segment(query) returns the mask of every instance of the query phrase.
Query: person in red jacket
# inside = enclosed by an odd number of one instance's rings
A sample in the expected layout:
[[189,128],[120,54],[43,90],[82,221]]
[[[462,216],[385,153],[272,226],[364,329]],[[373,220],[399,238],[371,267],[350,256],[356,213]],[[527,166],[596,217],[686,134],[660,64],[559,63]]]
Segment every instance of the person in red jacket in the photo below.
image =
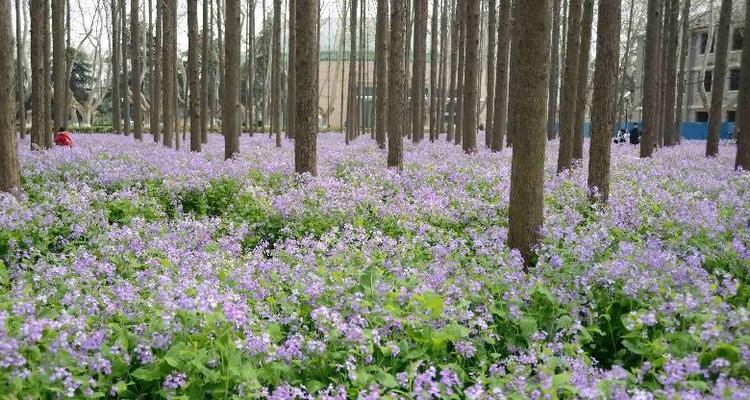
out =
[[59,146],[68,147],[73,147],[73,141],[70,133],[66,131],[64,127],[60,127],[58,132],[54,136],[54,143]]

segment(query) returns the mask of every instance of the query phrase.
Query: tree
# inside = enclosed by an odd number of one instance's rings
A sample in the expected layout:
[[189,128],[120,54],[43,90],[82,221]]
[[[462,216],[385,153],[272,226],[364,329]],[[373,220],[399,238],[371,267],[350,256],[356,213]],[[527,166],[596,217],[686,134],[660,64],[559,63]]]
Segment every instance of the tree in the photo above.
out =
[[[272,45],[271,94],[271,109],[270,113],[271,121],[271,132],[276,135],[276,146],[281,148],[281,61],[281,47],[280,43],[281,27],[281,0],[274,0],[273,5],[273,12]],[[228,82],[235,82],[232,79]]]
[[[750,171],[750,115],[747,110],[750,110],[750,40],[744,40],[741,64],[739,99],[738,100],[738,110],[743,110],[744,114],[740,114],[738,124],[739,130],[735,168],[737,169],[741,168],[745,171]],[[750,8],[746,3],[745,10],[745,27],[750,27]]]
[[255,72],[255,24],[254,20],[255,10],[255,0],[248,0],[248,52],[247,56],[248,72],[248,85],[247,108],[247,116],[249,136],[253,137],[255,126]]
[[139,15],[139,4],[138,0],[131,0],[131,39],[130,37],[131,53],[132,74],[131,83],[131,89],[133,108],[133,135],[136,140],[142,141],[143,119],[141,105],[141,81],[142,77],[141,64],[141,37]]
[[486,128],[484,138],[484,145],[489,149],[492,145],[492,122],[493,124],[492,114],[495,108],[495,51],[497,47],[497,34],[494,32],[497,31],[497,0],[489,0],[487,4],[487,89],[486,108],[487,112],[486,123]]
[[112,7],[111,11],[112,17],[112,24],[111,28],[112,32],[111,47],[111,87],[112,109],[112,128],[115,133],[121,133],[121,104],[119,80],[120,56],[119,21],[118,17],[119,13],[118,0],[112,0]]
[[[200,135],[202,144],[207,144],[208,140],[209,99],[209,64],[210,60],[209,53],[210,20],[209,15],[209,6],[210,0],[202,0],[202,23],[201,46],[201,63],[200,98],[200,111],[199,115],[200,121]],[[250,0],[251,4],[254,5],[254,1]],[[250,61],[252,62],[252,56]]]
[[377,4],[376,21],[376,49],[375,56],[377,79],[375,117],[376,141],[379,148],[386,149],[387,112],[388,66],[387,50],[388,52],[388,0],[378,0]]
[[647,13],[646,39],[644,58],[644,67],[643,114],[644,123],[640,146],[640,154],[641,158],[650,157],[653,153],[656,140],[658,120],[658,102],[659,54],[659,28],[661,17],[661,0],[648,0]]
[[43,63],[44,67],[43,80],[45,89],[43,93],[44,97],[43,101],[44,105],[42,117],[44,122],[43,125],[43,145],[45,149],[51,149],[53,144],[52,141],[53,133],[56,129],[49,124],[52,122],[52,92],[53,88],[50,85],[51,66],[50,65],[51,54],[50,25],[51,10],[50,5],[50,0],[45,0],[44,5],[43,38]]
[[722,0],[721,7],[719,25],[717,36],[717,47],[715,51],[713,79],[711,94],[711,106],[709,114],[708,134],[708,138],[706,146],[706,157],[714,157],[718,155],[719,147],[719,132],[721,124],[727,64],[727,58],[730,27],[732,12],[732,0]]
[[351,4],[350,41],[349,66],[348,88],[345,142],[348,144],[355,136],[357,128],[356,124],[357,104],[356,87],[357,67],[355,53],[356,55],[357,9],[357,0],[352,0]]
[[681,39],[679,59],[679,72],[677,78],[677,92],[676,109],[674,123],[674,132],[676,143],[681,142],[681,129],[683,117],[685,88],[686,86],[686,72],[687,57],[689,50],[689,30],[690,24],[689,20],[690,14],[691,0],[684,0],[681,18]]
[[202,143],[201,138],[201,119],[200,115],[201,99],[201,94],[199,76],[199,41],[197,15],[197,0],[188,0],[188,39],[189,43],[188,48],[188,65],[189,99],[190,133],[190,150],[194,152],[200,152]]
[[405,103],[403,82],[405,78],[404,49],[405,44],[406,14],[404,0],[391,0],[390,35],[388,63],[388,91],[389,95],[388,114],[388,167],[403,169],[403,150],[404,114]]
[[677,132],[673,123],[675,119],[676,91],[676,79],[678,39],[678,26],[679,0],[667,0],[665,21],[665,32],[667,45],[665,49],[665,55],[664,59],[665,63],[665,99],[663,99],[664,109],[664,146],[674,146],[677,142]]
[[476,143],[477,125],[477,113],[476,104],[478,99],[477,82],[479,74],[479,41],[480,9],[479,0],[466,0],[466,36],[465,55],[466,66],[464,82],[463,133],[463,141],[462,145],[465,153],[474,153],[477,149]]
[[437,117],[436,113],[438,108],[438,103],[439,97],[438,93],[439,57],[440,52],[438,42],[439,0],[433,0],[433,4],[431,22],[431,31],[430,36],[431,40],[430,51],[430,94],[429,117],[430,141],[433,142],[437,136]]
[[297,42],[295,26],[296,26],[296,0],[288,0],[289,6],[289,13],[288,22],[289,26],[288,35],[288,50],[289,54],[288,59],[287,90],[287,136],[291,138],[295,138],[296,132],[296,69],[296,42]]
[[163,89],[162,84],[163,42],[162,38],[163,16],[163,7],[160,5],[161,1],[157,0],[156,12],[157,12],[153,53],[153,63],[151,95],[151,116],[150,129],[155,143],[159,143],[161,138],[161,133],[160,124],[162,99],[161,94]]
[[65,44],[65,0],[52,0],[52,4],[53,52],[53,81],[54,85],[53,100],[53,117],[55,130],[60,127],[64,127],[66,120],[66,101],[65,97],[67,93],[65,55],[66,51]]
[[560,54],[560,37],[561,19],[565,16],[561,17],[561,0],[553,0],[553,10],[552,35],[550,73],[550,79],[548,103],[547,140],[552,140],[556,139],[558,130],[557,123],[558,98],[559,94]]
[[[130,133],[130,123],[131,119],[130,110],[129,86],[128,83],[129,79],[128,62],[128,44],[129,36],[127,26],[126,0],[120,0],[120,23],[121,21],[120,34],[122,43],[120,48],[121,54],[121,61],[122,65],[121,70],[121,82],[122,104],[123,128],[123,133],[128,137]],[[172,34],[176,36],[176,27]]]
[[26,90],[24,82],[25,62],[24,63],[25,57],[24,40],[22,38],[22,25],[21,25],[23,9],[22,0],[15,0],[16,24],[16,35],[17,39],[16,52],[16,73],[15,71],[17,96],[19,129],[21,139],[25,139],[26,133],[26,121],[25,117],[26,111],[25,105],[26,95]]
[[437,109],[436,113],[437,125],[434,140],[438,140],[440,135],[445,127],[446,88],[447,84],[448,72],[447,63],[449,50],[448,31],[449,0],[443,0],[440,24],[440,62],[439,75]]
[[447,142],[453,142],[456,128],[457,107],[458,73],[459,31],[460,27],[459,25],[456,1],[453,1],[453,8],[450,13],[452,18],[451,27],[451,41],[450,68],[451,68],[449,89],[448,92],[449,100],[448,105],[450,114],[448,123]]
[[425,116],[424,109],[425,69],[425,63],[428,5],[427,0],[415,0],[414,7],[414,16],[415,20],[414,33],[414,61],[412,67],[411,106],[412,138],[413,143],[419,143],[424,135],[424,128]]
[[295,48],[296,54],[295,70],[296,76],[295,83],[297,87],[295,100],[296,104],[295,109],[297,113],[296,120],[295,145],[295,171],[300,174],[304,173],[317,174],[317,135],[318,123],[317,119],[318,99],[318,72],[319,64],[318,59],[319,39],[316,33],[319,20],[319,0],[296,0],[296,22],[295,26],[297,39]]
[[543,224],[544,190],[544,171],[546,132],[546,119],[550,53],[550,37],[551,19],[550,0],[525,0],[517,3],[517,29],[513,33],[518,35],[518,46],[513,49],[517,56],[518,65],[511,79],[516,80],[524,90],[523,95],[516,96],[516,122],[511,126],[514,148],[512,157],[508,243],[510,247],[520,252],[527,267],[532,263],[532,248],[538,242]]
[[465,90],[466,46],[466,2],[463,0],[457,0],[456,5],[457,18],[459,27],[458,32],[458,59],[457,92],[456,129],[454,140],[455,145],[461,144],[463,139]]
[[573,137],[572,159],[581,160],[583,157],[583,125],[586,111],[588,95],[587,91],[589,78],[589,67],[591,42],[593,22],[593,18],[594,0],[584,0],[583,13],[581,28],[582,29],[579,56],[578,80],[576,92],[576,107]]
[[[15,74],[13,57],[4,57],[0,63],[0,192],[16,193],[20,189],[19,184],[18,152],[15,125],[15,109],[14,96]],[[0,51],[4,54],[12,54],[14,49],[14,41],[11,23],[2,23],[0,27]],[[11,21],[11,0],[0,0],[0,21]]]
[[497,57],[496,82],[492,129],[487,133],[492,136],[491,145],[491,151],[497,152],[502,150],[505,138],[505,133],[507,128],[508,108],[508,74],[510,51],[511,5],[510,0],[500,0],[498,44]]
[[[604,202],[608,201],[611,148],[611,128],[615,122],[616,116],[616,85],[618,72],[619,46],[621,11],[618,0],[600,0],[598,11],[598,22],[596,46],[596,62],[593,81],[593,89],[591,113],[592,128],[590,154],[588,169],[588,186],[592,200]],[[592,194],[598,193],[598,197]]]
[[175,119],[176,121],[174,98],[175,87],[174,76],[176,75],[175,66],[176,51],[173,38],[175,36],[174,27],[171,22],[175,18],[176,10],[176,0],[162,0],[162,17],[163,43],[162,48],[163,52],[162,59],[162,94],[163,120],[163,144],[168,147],[173,147],[175,131]]
[[[241,23],[240,0],[227,0],[225,6],[225,18],[226,24],[224,45],[225,49],[224,82],[230,82],[224,88],[224,101],[222,105],[222,130],[225,141],[225,158],[229,159],[239,153],[239,112],[240,106],[239,89],[240,53]],[[280,0],[274,0],[275,13],[280,13]],[[280,133],[277,121],[277,146],[280,146]],[[280,20],[273,23],[280,26]]]
[[44,8],[44,4],[45,0],[31,0],[30,6],[31,18],[31,44],[32,96],[32,120],[31,143],[31,150],[37,150],[45,147],[44,138],[47,129],[44,117],[46,84],[45,73],[44,46],[44,35],[43,28],[45,15]]
[[569,7],[567,41],[564,74],[562,80],[560,115],[560,142],[557,171],[561,172],[570,168],[573,154],[573,136],[576,129],[575,122],[575,117],[577,101],[578,75],[580,56],[582,0],[570,0]]

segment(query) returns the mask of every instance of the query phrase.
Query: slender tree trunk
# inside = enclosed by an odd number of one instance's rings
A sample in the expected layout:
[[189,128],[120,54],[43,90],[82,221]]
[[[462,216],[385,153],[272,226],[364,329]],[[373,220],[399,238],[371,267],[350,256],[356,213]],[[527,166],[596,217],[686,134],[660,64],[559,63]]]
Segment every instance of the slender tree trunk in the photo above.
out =
[[249,0],[248,33],[248,50],[249,48],[248,57],[248,75],[249,85],[248,102],[248,126],[249,134],[252,138],[255,128],[255,99],[254,94],[255,90],[255,47],[254,43],[255,39],[255,23],[254,19],[255,11],[255,0]]
[[53,53],[53,81],[54,85],[53,100],[53,117],[55,130],[66,125],[66,102],[65,98],[67,89],[65,78],[66,73],[65,62],[66,55],[65,46],[65,0],[52,0]]
[[[750,41],[746,38],[743,42],[743,49],[741,59],[741,73],[740,88],[738,96],[738,110],[740,110],[738,125],[739,131],[737,141],[737,151],[735,165],[735,169],[741,169],[745,171],[750,171],[750,78],[750,45]],[[750,27],[750,7],[746,1],[745,12],[744,27]]]
[[51,125],[52,121],[52,88],[50,84],[50,76],[52,71],[50,63],[51,49],[51,38],[50,21],[51,13],[50,0],[45,0],[44,7],[44,56],[44,84],[45,88],[44,93],[44,108],[43,112],[44,126],[44,148],[48,149],[52,148],[53,142],[52,142],[54,127]]
[[141,41],[138,0],[131,0],[131,33],[130,37],[132,73],[131,90],[133,101],[133,135],[136,140],[142,141],[142,132],[143,126],[141,104],[141,62],[140,58],[141,54]]
[[225,55],[225,32],[223,32],[222,23],[226,21],[226,16],[231,14],[222,14],[222,0],[216,0],[216,12],[215,16],[216,18],[218,50],[217,54],[218,60],[217,70],[218,72],[218,98],[223,100],[219,105],[220,109],[220,113],[222,120],[222,129],[225,119],[223,115],[224,111],[223,109],[225,89],[226,83],[225,78],[226,74],[225,70],[226,66]]
[[131,119],[130,108],[129,88],[128,57],[128,39],[127,9],[126,4],[127,0],[120,0],[120,9],[121,21],[120,34],[122,43],[120,48],[121,54],[122,71],[121,78],[122,76],[121,86],[123,106],[122,105],[123,123],[123,133],[128,137],[130,133],[130,123]]
[[[209,99],[209,32],[210,28],[209,3],[210,0],[202,0],[202,23],[201,46],[201,58],[200,103],[200,135],[202,144],[207,144],[208,140]],[[250,4],[254,4],[254,0],[249,0]],[[252,124],[250,124],[250,132],[252,132]],[[252,63],[252,56],[249,61]],[[252,91],[252,83],[251,85],[251,93]]]
[[296,76],[295,83],[297,87],[295,99],[296,103],[295,110],[297,114],[295,124],[295,171],[300,174],[309,173],[314,176],[317,174],[317,139],[318,123],[317,119],[318,101],[318,72],[319,64],[318,60],[319,40],[316,32],[319,21],[319,0],[296,0],[296,21],[295,25],[296,33],[296,55],[295,70]]
[[591,115],[592,126],[590,154],[588,169],[588,185],[591,199],[595,201],[607,202],[609,193],[611,146],[611,130],[616,118],[616,100],[619,51],[619,45],[621,12],[619,0],[600,0],[598,11],[598,20],[596,52],[596,64],[594,73]]
[[[406,89],[403,91],[405,104],[407,108],[411,104],[410,99],[411,78],[410,75],[411,72],[410,63],[413,63],[412,58],[412,35],[414,8],[414,0],[401,0],[406,2],[406,15],[405,19],[406,23],[405,44],[405,56],[404,60],[405,64],[405,79]],[[404,130],[402,133],[403,136],[407,136],[411,139],[411,112],[405,112],[404,117]]]
[[447,23],[449,7],[449,0],[444,0],[442,8],[440,26],[440,60],[438,84],[438,95],[436,117],[437,121],[436,126],[436,132],[434,140],[438,140],[440,135],[445,127],[446,86],[447,71],[448,41]]
[[439,65],[439,53],[440,55],[438,40],[439,0],[433,0],[430,37],[431,41],[430,50],[430,94],[429,117],[429,140],[433,143],[437,135],[437,125],[436,112],[438,107],[437,103],[439,99],[438,93]]
[[161,139],[160,118],[161,120],[162,92],[163,88],[162,84],[163,46],[162,34],[163,20],[163,8],[161,4],[161,0],[157,0],[156,13],[157,11],[153,56],[153,67],[151,104],[152,110],[150,128],[155,143],[159,143]]
[[389,97],[388,120],[388,167],[403,169],[403,150],[404,112],[405,105],[404,90],[405,66],[404,55],[406,20],[405,2],[401,0],[391,0],[390,17],[390,34],[388,64],[388,89]]
[[493,118],[495,95],[494,97],[495,83],[495,57],[497,32],[497,5],[496,0],[488,0],[488,15],[487,46],[487,75],[486,98],[486,110],[485,143],[485,147],[491,148],[491,132],[493,132]]
[[675,143],[680,143],[682,135],[681,129],[684,116],[684,98],[686,87],[686,76],[687,72],[686,67],[689,48],[689,42],[690,36],[689,32],[690,24],[689,20],[690,16],[691,0],[684,0],[682,12],[681,31],[681,39],[679,59],[679,73],[677,79],[677,91],[676,110],[673,130],[674,128]]
[[[0,192],[17,194],[20,189],[19,182],[18,150],[15,126],[15,107],[14,96],[16,80],[15,81],[14,61],[12,56],[3,58],[0,62]],[[14,49],[14,38],[11,23],[12,17],[11,0],[0,0],[0,21],[5,21],[0,26],[0,53],[7,55],[12,54]]]
[[658,101],[659,55],[659,26],[661,18],[662,7],[661,9],[662,0],[648,0],[644,67],[643,114],[644,123],[640,146],[640,155],[642,158],[649,157],[653,154],[657,136],[658,115]]
[[561,6],[561,0],[553,0],[553,6],[552,38],[551,49],[550,78],[548,104],[547,139],[552,140],[557,139],[558,125],[557,116],[558,106],[560,63],[560,48]]
[[172,21],[176,11],[176,0],[161,0],[162,8],[163,51],[162,68],[162,93],[163,119],[163,144],[170,148],[174,146],[175,126],[176,116],[174,112],[175,108],[174,104],[174,76],[176,75],[174,58],[176,50],[173,46],[174,41],[172,39],[175,34],[173,30]]
[[[211,87],[209,94],[209,130],[215,130],[218,97],[218,84],[220,79],[224,79],[219,76],[224,74],[218,71],[218,52],[214,45],[213,34],[213,25],[216,19],[214,12],[214,5],[213,0],[203,0],[209,3],[210,18],[209,22],[208,33],[210,60],[210,72],[207,77],[212,82]],[[265,14],[265,7],[263,10]]]
[[706,157],[717,157],[719,150],[719,136],[722,119],[727,63],[727,58],[730,27],[732,12],[732,0],[722,0],[719,27],[717,35],[717,47],[715,51],[714,67],[711,98],[711,108],[709,114],[709,118],[708,137],[706,149]]
[[347,104],[346,131],[345,143],[348,144],[354,137],[356,129],[356,115],[357,111],[356,100],[356,87],[357,67],[355,53],[356,55],[357,9],[357,0],[352,0],[350,14],[350,42],[349,65],[348,90]]
[[[511,6],[510,45],[509,77],[514,76],[518,74],[519,43],[518,42],[519,38],[517,33],[519,29],[518,24],[520,20],[518,16],[518,1],[513,1]],[[516,112],[515,104],[516,96],[508,96],[508,103],[507,112],[506,147],[512,146],[513,125],[515,124]],[[524,89],[519,86],[519,82],[509,78],[509,93],[519,93]]]
[[491,151],[498,152],[502,150],[505,138],[505,133],[507,129],[508,111],[508,80],[510,51],[511,9],[511,0],[500,0],[498,44],[497,58],[495,98],[494,105],[492,130],[487,133],[492,137],[491,144]]
[[190,128],[190,150],[194,152],[201,152],[201,118],[200,114],[201,100],[201,94],[199,78],[200,71],[199,66],[199,38],[197,17],[198,9],[197,0],[188,0],[188,38],[189,42],[188,51],[188,64],[187,79],[189,83],[189,106]]
[[549,0],[525,0],[518,3],[518,27],[514,32],[518,37],[517,59],[518,66],[510,80],[519,80],[519,87],[524,87],[524,95],[517,95],[516,105],[517,119],[510,129],[517,130],[512,134],[514,148],[512,157],[508,243],[510,248],[516,249],[522,254],[526,268],[533,262],[533,247],[539,240],[544,219],[544,167],[546,134],[545,134],[550,55],[551,9]]
[[628,77],[628,67],[630,64],[630,55],[632,39],[633,23],[635,7],[635,0],[630,0],[628,24],[626,34],[625,51],[622,60],[621,68],[619,76],[618,116],[618,122],[624,121],[627,117],[625,107],[626,97],[625,99],[626,81]]
[[570,169],[572,163],[574,131],[576,130],[575,119],[577,100],[578,76],[580,57],[582,10],[582,0],[570,0],[568,23],[568,34],[564,73],[562,81],[560,120],[561,127],[560,134],[560,144],[558,158],[558,173]]
[[477,82],[479,74],[479,36],[480,14],[480,4],[479,0],[467,0],[466,5],[466,40],[465,50],[466,54],[465,58],[466,66],[464,84],[464,94],[463,121],[464,125],[463,130],[463,141],[462,145],[465,153],[469,154],[477,152],[476,138],[477,130],[477,110],[476,105],[478,98]]
[[414,35],[414,61],[412,67],[411,105],[412,139],[413,143],[419,143],[424,135],[424,100],[425,78],[425,62],[426,44],[428,5],[428,0],[415,0],[414,5],[414,16],[415,20]]
[[[280,43],[281,27],[281,0],[274,0],[273,4],[274,10],[273,18],[272,41],[272,55],[271,100],[272,101],[271,110],[271,130],[276,136],[276,146],[281,148],[281,93],[282,89],[281,84],[281,47]],[[227,82],[236,82],[233,80],[229,80],[227,75]]]
[[376,50],[375,54],[376,62],[377,79],[376,110],[376,141],[379,148],[386,149],[387,112],[388,82],[388,60],[387,56],[388,52],[388,0],[378,0],[377,4],[376,27]]
[[679,0],[668,0],[668,13],[666,17],[668,24],[666,32],[668,36],[665,61],[666,61],[665,71],[666,75],[665,90],[666,96],[664,100],[665,113],[664,126],[664,146],[674,146],[678,141],[674,123],[676,113],[675,112],[676,79],[678,40],[678,30]]
[[23,36],[22,31],[22,19],[23,9],[22,0],[15,0],[16,24],[16,67],[15,75],[16,81],[16,96],[18,111],[18,118],[20,137],[23,141],[26,136],[26,112],[25,105],[26,93],[24,80],[25,70],[25,53]]
[[[296,25],[296,0],[288,0],[289,4],[289,17],[288,50],[289,54],[288,63],[288,75],[287,84],[288,88],[287,95],[287,135],[292,139],[296,138],[296,86],[296,47],[297,39],[295,27]],[[317,115],[317,108],[314,114]]]
[[583,138],[584,122],[586,114],[588,95],[590,52],[592,34],[593,20],[594,0],[584,0],[583,15],[581,27],[582,29],[580,50],[579,55],[578,86],[576,92],[576,107],[573,137],[573,145],[572,156],[574,160],[579,160],[583,159]]
[[31,0],[30,6],[31,18],[31,67],[32,75],[31,79],[32,89],[32,119],[31,142],[31,150],[37,150],[44,147],[44,134],[45,130],[44,111],[44,93],[45,89],[44,76],[44,35],[43,31],[44,17],[44,0]]
[[449,100],[448,105],[450,114],[449,119],[447,137],[447,142],[453,142],[456,130],[458,85],[458,71],[459,35],[459,22],[456,8],[458,7],[457,0],[454,0],[452,9],[450,11],[452,19],[451,47],[450,64],[451,70],[449,92],[448,91]]
[[458,105],[456,113],[456,131],[454,139],[454,144],[461,144],[463,139],[465,91],[466,45],[466,3],[462,0],[458,0],[456,5],[457,9],[459,25],[458,54],[458,74],[457,89]]
[[[225,141],[225,158],[230,159],[239,153],[239,120],[240,102],[239,89],[240,73],[241,25],[241,17],[240,0],[227,0],[225,6],[225,18],[226,24],[224,45],[225,49],[224,66],[224,76],[223,81],[231,84],[224,86],[224,92],[222,108],[222,129]],[[280,27],[280,0],[274,0],[274,37],[275,47],[279,45],[278,31]],[[280,129],[278,119],[280,108],[278,108],[274,118],[276,122],[277,146],[280,146]],[[274,50],[274,62],[278,63],[278,52]],[[280,88],[277,84],[276,96],[280,99]]]
[[660,25],[659,38],[659,58],[658,101],[657,140],[657,146],[660,147],[664,145],[664,130],[666,114],[665,105],[666,94],[665,90],[666,76],[665,78],[666,72],[667,42],[668,38],[667,29],[668,20],[667,11],[667,5],[670,0],[662,0],[662,17]]

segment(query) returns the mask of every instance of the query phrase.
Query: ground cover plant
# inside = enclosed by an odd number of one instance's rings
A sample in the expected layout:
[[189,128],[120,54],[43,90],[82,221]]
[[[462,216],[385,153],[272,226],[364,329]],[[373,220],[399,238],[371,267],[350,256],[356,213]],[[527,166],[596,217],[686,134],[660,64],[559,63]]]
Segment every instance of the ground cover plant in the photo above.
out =
[[555,174],[555,144],[547,150],[545,225],[535,264],[525,272],[519,255],[506,247],[510,152],[464,155],[448,143],[405,145],[403,173],[384,168],[384,151],[363,138],[343,148],[339,135],[325,134],[319,138],[319,178],[294,175],[292,146],[273,151],[266,137],[242,138],[240,156],[225,163],[222,138],[213,135],[204,154],[181,152],[119,136],[78,135],[75,148],[31,153],[20,143],[23,198],[2,197],[0,212],[0,398],[345,399],[395,398],[548,399],[590,398],[741,399],[750,397],[750,273],[750,174],[733,171],[732,147],[723,148],[718,158],[704,159],[704,144],[687,142],[640,160],[636,146],[614,146],[610,206],[590,205],[584,167]]

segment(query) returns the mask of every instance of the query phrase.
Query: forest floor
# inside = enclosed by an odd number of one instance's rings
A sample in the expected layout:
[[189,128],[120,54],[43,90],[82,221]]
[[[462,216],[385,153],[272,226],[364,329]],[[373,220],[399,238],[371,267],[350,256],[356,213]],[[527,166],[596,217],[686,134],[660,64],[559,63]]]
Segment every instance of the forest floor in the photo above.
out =
[[223,138],[212,134],[205,153],[176,152],[151,143],[137,144],[130,136],[74,135],[75,147],[33,153],[20,143],[24,198],[0,197],[0,398],[94,397],[199,399],[204,398],[342,399],[351,398],[617,398],[750,398],[750,174],[733,171],[734,147],[722,145],[718,158],[704,159],[704,141],[658,150],[652,159],[639,159],[636,146],[614,145],[610,207],[591,206],[587,199],[585,163],[562,175],[554,174],[557,144],[547,146],[545,225],[536,265],[524,274],[519,256],[506,247],[511,151],[465,156],[459,147],[444,143],[405,144],[404,172],[385,169],[386,154],[365,137],[345,147],[341,135],[322,134],[318,146],[319,178],[295,176],[291,141],[278,150],[265,134],[242,138],[239,158],[223,161]]

